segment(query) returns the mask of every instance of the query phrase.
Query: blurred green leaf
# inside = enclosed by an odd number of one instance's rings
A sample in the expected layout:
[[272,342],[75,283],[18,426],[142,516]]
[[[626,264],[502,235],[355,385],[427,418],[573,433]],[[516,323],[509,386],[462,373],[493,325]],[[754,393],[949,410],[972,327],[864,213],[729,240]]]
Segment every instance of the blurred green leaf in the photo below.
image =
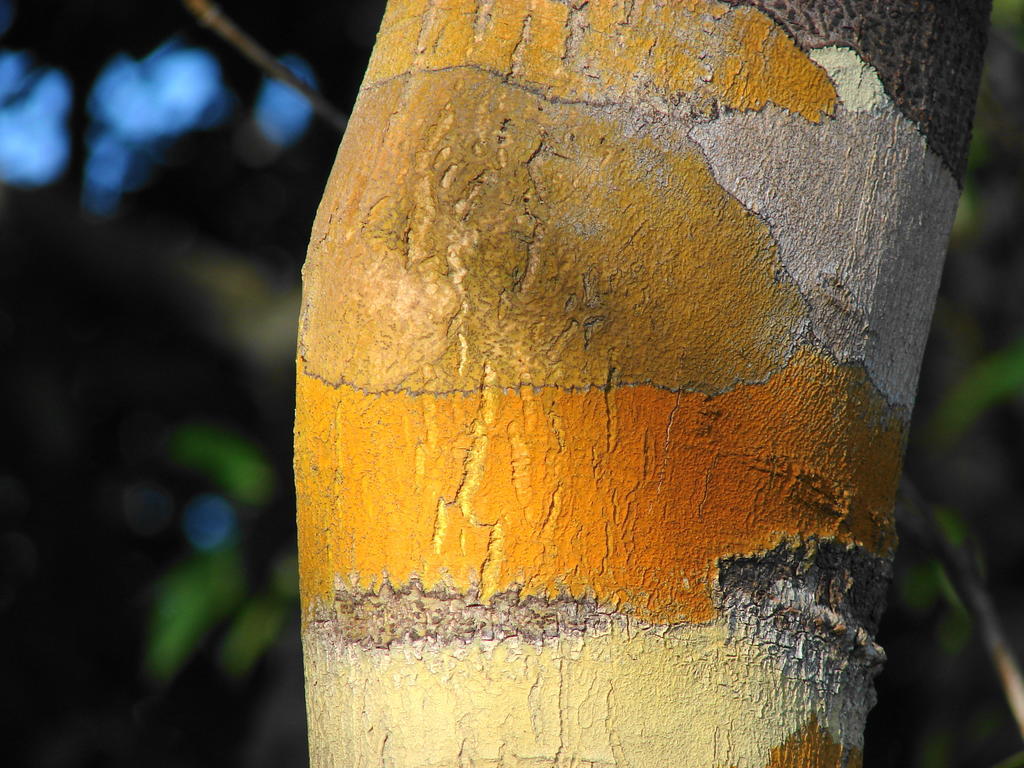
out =
[[[976,118],[972,127],[971,141],[968,149],[967,166],[971,174],[979,169],[991,164],[996,154],[993,148],[993,140],[990,122],[983,116]],[[965,185],[970,185],[974,191],[975,196],[977,196],[977,182],[973,175],[969,182],[965,180]]]
[[278,557],[274,564],[272,574],[272,588],[275,594],[293,600],[298,598],[299,589],[297,556],[293,551],[286,555]]
[[946,768],[950,764],[952,735],[948,731],[932,729],[927,733],[919,749],[917,764],[920,768]]
[[930,426],[930,431],[934,440],[942,445],[949,445],[959,438],[986,410],[1024,391],[1024,338],[1018,342],[980,360],[952,390],[936,411]]
[[922,615],[928,612],[939,598],[941,568],[936,560],[930,560],[926,562],[915,563],[900,574],[898,585],[899,593],[902,601],[907,608],[918,615]]
[[969,180],[965,184],[959,200],[950,236],[953,241],[970,238],[978,230],[979,216],[978,196],[975,185]]
[[180,425],[172,432],[169,442],[170,459],[180,466],[203,474],[234,500],[245,504],[256,505],[264,504],[272,497],[274,476],[271,466],[258,446],[235,432],[208,423],[194,422]]
[[1024,23],[1024,0],[994,0],[992,8],[991,17],[992,24],[996,27],[1005,29],[1010,32],[1014,31],[1017,27]]
[[222,643],[219,656],[220,665],[227,675],[238,678],[249,672],[255,663],[259,660],[280,634],[290,602],[274,593],[262,595],[249,599],[235,617]]
[[996,708],[990,704],[981,707],[970,716],[966,729],[968,739],[972,744],[980,746],[989,742],[1001,727],[1005,726],[1005,719],[1000,708]]
[[951,241],[955,243],[965,239],[971,239],[977,234],[981,220],[981,207],[979,188],[976,178],[977,170],[990,164],[993,154],[989,127],[984,119],[979,118],[974,121],[971,139],[968,149],[967,166],[968,170],[957,208],[951,233]]
[[967,616],[968,612],[958,592],[944,567],[936,560],[937,581],[939,592],[944,598],[952,610],[960,612]]
[[269,590],[264,594],[250,598],[237,613],[222,643],[219,658],[221,667],[227,675],[238,678],[247,674],[280,635],[288,612],[292,610],[298,597],[297,557],[293,551],[276,558],[271,571]]
[[994,768],[1024,768],[1024,750],[1009,757],[992,767]]
[[215,550],[195,553],[172,568],[157,584],[155,604],[150,619],[144,662],[145,672],[154,679],[164,682],[174,677],[198,648],[207,634],[231,612],[243,598],[245,587],[243,565],[236,545],[232,543]]
[[937,506],[933,508],[936,523],[948,542],[955,547],[960,547],[965,543],[969,531],[967,523],[963,516],[953,508],[941,506]]
[[938,640],[940,646],[947,655],[955,656],[961,653],[971,638],[972,630],[972,623],[969,615],[965,609],[950,608],[945,614],[938,628]]

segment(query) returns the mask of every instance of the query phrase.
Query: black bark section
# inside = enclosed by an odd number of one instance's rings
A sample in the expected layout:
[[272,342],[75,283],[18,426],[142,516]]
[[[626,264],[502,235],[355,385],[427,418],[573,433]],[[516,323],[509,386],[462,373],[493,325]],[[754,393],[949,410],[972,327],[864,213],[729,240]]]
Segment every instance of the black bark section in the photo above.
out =
[[809,541],[796,547],[783,544],[765,554],[721,560],[719,567],[719,589],[723,608],[740,604],[763,606],[770,604],[772,591],[780,583],[812,596],[815,604],[834,613],[874,634],[877,630],[885,605],[885,597],[892,575],[891,560],[860,548],[825,539]]
[[808,680],[829,680],[829,671],[849,667],[843,675],[854,673],[870,680],[880,669],[885,659],[885,652],[874,640],[885,605],[885,596],[892,577],[891,561],[855,546],[847,546],[831,540],[811,540],[798,546],[782,545],[764,554],[723,560],[719,567],[718,608],[730,624],[730,632],[781,651],[793,674]]
[[885,89],[900,110],[917,125],[929,144],[951,170],[958,181],[962,183],[987,33],[991,0],[725,0],[733,6],[750,5],[765,13],[783,28],[804,50],[832,45],[852,48],[878,71]]
[[866,716],[876,699],[873,681],[885,662],[885,651],[874,641],[891,577],[891,561],[855,546],[847,547],[832,540],[811,540],[795,546],[784,544],[764,554],[723,560],[720,564],[719,609],[728,623],[730,636],[759,647],[780,664],[783,680],[795,681],[819,703],[824,719],[845,724],[851,734],[861,732]]

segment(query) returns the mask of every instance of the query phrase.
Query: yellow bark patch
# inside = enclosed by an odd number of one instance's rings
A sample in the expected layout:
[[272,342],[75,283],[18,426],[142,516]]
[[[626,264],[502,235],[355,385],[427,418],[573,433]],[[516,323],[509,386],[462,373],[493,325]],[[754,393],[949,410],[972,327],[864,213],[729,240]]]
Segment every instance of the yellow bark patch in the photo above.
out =
[[569,390],[553,387],[485,388],[466,395],[367,394],[348,386],[332,387],[299,369],[296,464],[299,510],[300,565],[306,606],[333,599],[335,584],[364,589],[379,586],[386,577],[396,587],[418,578],[425,588],[479,589],[485,597],[517,586],[530,595],[594,595],[601,603],[651,621],[707,621],[713,617],[712,591],[719,557],[763,552],[785,541],[827,536],[882,552],[892,545],[890,511],[897,481],[902,431],[858,366],[840,366],[820,354],[805,349],[765,383],[740,386],[715,398],[643,385]]
[[306,268],[301,347],[307,370],[333,383],[345,382],[369,391],[471,391],[487,380],[502,386],[553,384],[570,388],[631,382],[715,392],[741,381],[761,380],[785,361],[806,321],[806,309],[793,283],[783,274],[767,226],[720,188],[695,146],[672,126],[638,128],[591,106],[556,104],[468,68],[392,82],[363,94],[342,147],[314,229]]
[[759,110],[769,101],[815,122],[834,110],[835,90],[827,77],[769,17],[751,8],[731,9],[722,3],[699,0],[616,0],[575,4],[553,0],[526,0],[487,2],[483,0],[391,0],[384,18],[363,87],[412,73],[467,67],[489,72],[513,86],[532,90],[554,100],[605,104],[635,101],[675,106],[683,95],[698,108],[715,104],[738,110]]
[[[560,639],[537,645],[513,640],[442,646],[397,647],[387,652],[335,647],[334,634],[305,628],[307,677],[318,682],[307,687],[309,711],[319,713],[310,722],[313,766],[354,766],[385,765],[397,768],[454,768],[466,765],[491,768],[554,768],[570,765],[586,768],[708,768],[733,765],[796,768],[838,768],[840,762],[806,761],[817,743],[832,744],[830,735],[818,729],[812,732],[813,745],[798,728],[818,706],[814,682],[801,680],[783,669],[782,658],[733,636],[720,624],[674,627],[656,632],[632,629],[613,622],[606,632]],[[794,754],[796,762],[777,762]]]

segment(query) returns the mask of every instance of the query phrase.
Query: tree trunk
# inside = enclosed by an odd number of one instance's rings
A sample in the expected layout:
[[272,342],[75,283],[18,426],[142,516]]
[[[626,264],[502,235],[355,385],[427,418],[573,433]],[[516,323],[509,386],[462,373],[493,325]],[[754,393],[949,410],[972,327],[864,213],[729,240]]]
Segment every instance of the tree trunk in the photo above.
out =
[[306,268],[298,364],[296,471],[310,745],[313,766],[633,766],[859,766],[864,723],[884,653],[874,640],[895,543],[892,509],[909,414],[963,165],[984,40],[986,1],[830,0],[390,0],[364,83],[315,223]]

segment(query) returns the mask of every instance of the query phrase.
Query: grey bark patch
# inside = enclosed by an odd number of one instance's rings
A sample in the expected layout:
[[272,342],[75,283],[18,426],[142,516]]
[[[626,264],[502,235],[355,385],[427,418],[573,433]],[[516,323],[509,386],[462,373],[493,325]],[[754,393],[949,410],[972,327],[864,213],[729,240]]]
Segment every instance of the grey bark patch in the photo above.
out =
[[879,72],[883,85],[899,109],[918,126],[930,146],[943,160],[958,181],[962,181],[986,39],[991,0],[921,0],[917,2],[879,0],[726,0],[731,6],[752,5],[775,21],[805,50],[832,45],[852,48]]
[[908,411],[913,404],[919,370],[939,282],[948,233],[955,214],[958,192],[954,179],[907,119],[889,105],[873,113],[849,112],[840,107],[835,118],[816,126],[770,105],[758,114],[728,114],[717,120],[692,126],[688,135],[701,146],[717,181],[749,210],[767,223],[778,246],[779,259],[809,305],[813,335],[841,362],[861,362],[885,398]]

